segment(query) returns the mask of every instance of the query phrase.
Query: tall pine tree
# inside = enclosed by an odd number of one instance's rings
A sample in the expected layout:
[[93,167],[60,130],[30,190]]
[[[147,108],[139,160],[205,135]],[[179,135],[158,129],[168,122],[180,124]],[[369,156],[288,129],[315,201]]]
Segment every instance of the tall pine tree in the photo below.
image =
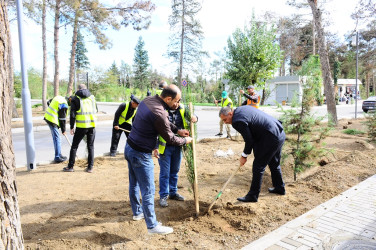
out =
[[75,65],[77,71],[81,70],[90,68],[89,67],[90,63],[86,54],[88,52],[85,46],[84,39],[83,35],[81,34],[80,30],[78,30],[77,39],[76,49],[75,60]]
[[172,33],[170,37],[170,43],[168,49],[167,55],[179,64],[178,75],[178,83],[182,81],[183,70],[186,69],[193,70],[192,66],[193,66],[200,61],[200,56],[208,54],[205,52],[201,51],[202,45],[203,34],[201,25],[199,21],[195,19],[195,17],[201,9],[201,4],[195,0],[172,0],[172,13],[169,18],[170,29]]
[[133,87],[137,87],[143,89],[145,89],[146,88],[148,83],[149,69],[149,60],[148,53],[144,48],[145,43],[144,42],[141,36],[140,36],[138,40],[138,42],[135,48],[134,60],[134,64],[133,66],[134,70],[134,74],[135,86]]

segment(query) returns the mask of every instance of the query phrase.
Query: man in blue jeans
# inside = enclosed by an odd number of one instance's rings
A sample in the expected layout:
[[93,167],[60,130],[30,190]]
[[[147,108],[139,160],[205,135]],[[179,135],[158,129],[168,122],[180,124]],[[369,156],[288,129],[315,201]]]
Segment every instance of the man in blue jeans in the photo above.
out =
[[[165,140],[159,135],[158,145],[158,149],[154,150],[154,155],[158,160],[160,166],[159,185],[159,193],[160,197],[159,204],[162,207],[167,207],[168,205],[167,198],[179,201],[184,201],[184,197],[177,192],[178,174],[180,167],[182,156],[182,150],[181,146],[178,146],[167,144]],[[177,135],[189,133],[187,129],[188,125],[184,115],[186,111],[183,104],[180,104],[177,109],[169,109],[167,110],[170,123],[177,127],[178,131],[177,130]],[[196,123],[198,119],[196,115],[193,115],[191,121],[192,122]]]
[[[184,138],[176,136],[177,128],[169,122],[166,109],[176,109],[179,105],[181,98],[181,93],[179,88],[175,85],[171,85],[163,89],[161,96],[157,95],[147,97],[139,104],[137,114],[132,125],[132,129],[127,141],[124,152],[124,156],[128,163],[129,175],[129,194],[133,215],[133,220],[142,220],[144,217],[149,234],[168,234],[173,232],[173,228],[164,226],[156,220],[154,205],[155,186],[154,181],[154,166],[152,158],[152,151],[156,148],[157,138],[159,134],[166,142],[172,145],[181,146],[192,142],[192,138],[187,133],[183,134]],[[140,190],[142,198],[142,205],[140,202]]]
[[44,116],[44,119],[47,123],[51,131],[54,147],[55,155],[54,159],[54,163],[60,163],[68,159],[66,157],[61,155],[61,143],[59,131],[59,128],[61,128],[62,134],[65,135],[66,133],[66,115],[68,107],[68,103],[65,97],[60,96],[56,96],[47,102],[48,107]]

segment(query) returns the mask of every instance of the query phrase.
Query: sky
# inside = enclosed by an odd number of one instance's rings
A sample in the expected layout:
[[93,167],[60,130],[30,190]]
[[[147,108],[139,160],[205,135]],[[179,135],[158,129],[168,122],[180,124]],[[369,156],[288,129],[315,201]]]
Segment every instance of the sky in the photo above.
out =
[[[114,45],[108,50],[102,50],[93,42],[94,38],[90,36],[85,36],[85,45],[88,51],[87,55],[90,62],[90,69],[98,68],[108,69],[114,61],[119,68],[122,60],[129,65],[133,65],[134,52],[139,36],[143,38],[149,57],[149,62],[155,70],[169,76],[174,75],[177,65],[171,63],[170,59],[165,56],[169,42],[170,31],[168,22],[168,18],[171,13],[171,0],[153,0],[156,8],[152,15],[152,22],[148,30],[135,31],[130,27],[122,28],[118,31],[108,29],[106,33]],[[197,17],[201,24],[204,33],[203,50],[209,52],[210,60],[216,59],[214,52],[223,52],[223,48],[227,46],[227,40],[237,28],[243,28],[250,20],[253,10],[257,16],[261,15],[266,11],[270,11],[282,16],[287,16],[302,10],[298,10],[285,4],[285,0],[202,0],[202,9]],[[342,39],[345,33],[355,29],[355,23],[350,16],[356,7],[357,0],[327,0],[325,10],[330,14],[326,16],[332,24],[329,28],[331,32],[336,33]],[[26,68],[32,67],[42,71],[42,52],[41,27],[25,17],[23,22],[24,30],[24,47]],[[59,45],[60,79],[68,79],[72,32],[70,28],[61,28]],[[48,67],[49,80],[53,78],[54,61],[53,56],[53,24],[52,19],[47,25]],[[20,71],[20,62],[18,32],[17,21],[11,21],[11,28],[12,42],[13,47],[14,67],[16,71]],[[310,8],[303,13],[307,13],[307,17],[311,18]],[[110,2],[116,0],[106,0]]]

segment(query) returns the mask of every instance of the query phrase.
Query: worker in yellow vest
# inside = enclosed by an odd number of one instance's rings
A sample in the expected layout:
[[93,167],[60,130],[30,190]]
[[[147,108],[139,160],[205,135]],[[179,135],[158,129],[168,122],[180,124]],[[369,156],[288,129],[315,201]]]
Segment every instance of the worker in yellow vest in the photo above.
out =
[[140,101],[138,98],[132,95],[131,97],[131,101],[120,104],[120,105],[115,113],[113,124],[111,144],[110,151],[110,156],[116,156],[119,141],[122,134],[124,132],[127,138],[128,138],[130,132],[127,132],[120,129],[124,129],[128,131],[131,131],[132,126],[132,122],[136,114],[138,105],[139,105]]
[[66,115],[68,107],[68,103],[65,97],[60,96],[56,96],[47,102],[48,107],[44,116],[44,119],[47,123],[51,131],[54,147],[55,152],[54,163],[60,163],[68,159],[66,156],[62,156],[61,151],[61,142],[60,138],[59,129],[60,128],[63,135],[67,134],[66,133]]
[[[160,135],[158,141],[158,149],[153,151],[155,158],[157,156],[160,167],[159,184],[159,193],[160,197],[159,204],[162,207],[167,207],[168,205],[167,198],[179,201],[184,201],[184,197],[177,192],[178,190],[177,184],[178,182],[178,174],[180,167],[182,156],[182,147],[168,144],[166,142]],[[186,110],[181,102],[177,109],[170,109],[166,110],[168,114],[168,118],[170,122],[170,126],[172,131],[176,134],[184,137],[189,136],[188,124],[185,118],[185,114]],[[198,119],[196,115],[193,115],[191,121],[192,122],[196,123]]]
[[251,85],[247,87],[248,94],[247,94],[242,90],[240,90],[240,93],[244,95],[247,99],[241,104],[244,105],[249,105],[256,108],[259,108],[260,101],[260,97],[254,90],[254,86]]
[[[76,154],[79,144],[86,134],[87,139],[88,159],[88,165],[85,171],[89,173],[93,173],[94,157],[94,151],[95,129],[97,117],[96,114],[98,109],[96,103],[95,98],[86,87],[85,83],[78,86],[78,90],[75,95],[71,100],[70,123],[70,131],[71,135],[74,135],[69,158],[69,162],[67,167],[63,168],[63,171],[68,172],[74,172],[74,166]],[[75,123],[76,125],[76,129],[74,129]]]
[[[227,91],[223,91],[221,96],[222,96],[221,100],[220,101],[220,107],[222,108],[227,106],[233,109],[233,104],[232,100],[228,97],[228,95]],[[215,135],[221,137],[223,134],[223,122],[221,118],[220,121],[220,130],[218,134]],[[226,138],[231,138],[230,128],[229,124],[225,124],[226,128],[227,136]],[[220,100],[215,100],[215,104],[218,105],[219,101]]]
[[168,85],[166,81],[162,80],[162,82],[161,80],[158,86],[160,88],[156,90],[156,94],[160,96],[164,88],[166,88]]

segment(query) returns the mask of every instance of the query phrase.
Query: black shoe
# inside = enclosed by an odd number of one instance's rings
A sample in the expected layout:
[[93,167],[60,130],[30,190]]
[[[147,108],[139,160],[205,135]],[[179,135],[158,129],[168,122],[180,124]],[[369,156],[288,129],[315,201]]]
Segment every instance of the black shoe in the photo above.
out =
[[247,195],[246,196],[237,198],[238,201],[245,202],[257,202],[258,200],[256,197]]
[[181,201],[184,201],[184,197],[181,195],[177,193],[176,194],[171,196],[170,194],[169,199]]
[[284,189],[283,190],[277,189],[273,187],[274,188],[268,188],[269,193],[272,193],[281,195],[285,195],[286,193]]
[[110,153],[111,158],[112,157],[116,157],[116,153]]
[[91,167],[89,167],[84,170],[88,173],[93,173],[93,168]]
[[231,137],[229,135],[225,138],[230,139],[231,139]]
[[63,156],[60,156],[60,158],[54,160],[54,163],[59,163],[63,162],[67,160],[67,157]]
[[224,134],[221,133],[219,133],[214,136],[222,136]]
[[74,172],[74,171],[73,167],[64,167],[63,170],[65,172]]

